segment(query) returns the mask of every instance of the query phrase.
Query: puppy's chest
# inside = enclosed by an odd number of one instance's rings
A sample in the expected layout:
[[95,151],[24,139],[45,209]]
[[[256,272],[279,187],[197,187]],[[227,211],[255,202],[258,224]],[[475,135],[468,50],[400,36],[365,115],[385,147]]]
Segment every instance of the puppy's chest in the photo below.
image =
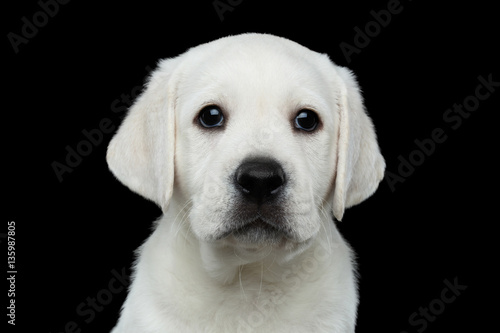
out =
[[[180,308],[182,315],[171,316],[173,320],[181,319],[189,330],[204,332],[294,332],[306,331],[304,328],[318,325],[318,309],[322,308],[321,304],[315,303],[313,308],[311,304],[311,296],[315,298],[307,288],[294,283],[286,284],[255,283],[250,285],[237,281],[232,285],[221,288],[213,288],[203,293],[193,294],[181,300]],[[196,320],[189,320],[189,318],[196,318]]]

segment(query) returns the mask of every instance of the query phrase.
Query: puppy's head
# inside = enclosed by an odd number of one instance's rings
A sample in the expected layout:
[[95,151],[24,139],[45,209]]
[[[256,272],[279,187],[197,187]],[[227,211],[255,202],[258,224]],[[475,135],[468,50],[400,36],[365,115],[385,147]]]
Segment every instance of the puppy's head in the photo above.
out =
[[331,223],[330,212],[340,221],[346,208],[362,201],[374,192],[383,176],[385,164],[378,147],[372,123],[365,112],[358,86],[351,72],[332,63],[326,55],[317,53],[288,40],[270,35],[246,34],[221,39],[191,49],[178,57],[162,61],[152,76],[145,91],[133,106],[108,148],[108,165],[117,178],[134,191],[154,201],[165,211],[171,198],[188,210],[180,215],[186,216],[191,230],[199,240],[241,248],[257,248],[262,246],[285,247],[309,242],[319,233],[323,223]]

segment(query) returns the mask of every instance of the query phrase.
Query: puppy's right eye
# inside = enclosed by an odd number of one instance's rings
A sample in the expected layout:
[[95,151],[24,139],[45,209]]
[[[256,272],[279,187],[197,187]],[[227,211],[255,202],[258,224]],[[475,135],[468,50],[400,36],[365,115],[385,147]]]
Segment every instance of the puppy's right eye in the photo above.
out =
[[210,105],[205,107],[200,111],[198,118],[201,125],[206,128],[210,128],[219,127],[223,125],[224,121],[224,117],[222,112],[219,107],[218,107],[214,105]]

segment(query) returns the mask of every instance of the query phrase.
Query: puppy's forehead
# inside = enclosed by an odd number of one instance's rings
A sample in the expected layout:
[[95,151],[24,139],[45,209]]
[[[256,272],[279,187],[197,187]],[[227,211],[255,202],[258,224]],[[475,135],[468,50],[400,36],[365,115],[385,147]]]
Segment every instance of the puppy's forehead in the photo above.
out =
[[250,98],[260,96],[268,96],[271,92],[278,98],[293,94],[298,90],[308,91],[314,94],[326,97],[330,84],[327,76],[332,73],[333,67],[327,56],[310,50],[292,41],[275,36],[256,34],[248,34],[223,38],[210,43],[204,44],[190,50],[186,55],[183,77],[180,89],[185,94],[189,94],[191,98],[193,93],[202,95],[207,98],[211,95],[228,95],[232,94],[244,95]]

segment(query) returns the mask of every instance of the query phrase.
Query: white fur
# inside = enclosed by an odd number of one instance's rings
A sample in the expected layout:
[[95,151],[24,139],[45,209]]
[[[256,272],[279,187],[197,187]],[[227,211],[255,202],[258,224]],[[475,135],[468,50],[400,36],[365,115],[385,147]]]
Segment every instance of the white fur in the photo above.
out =
[[[133,106],[109,146],[107,158],[111,170],[118,179],[132,190],[157,203],[164,212],[153,233],[138,251],[133,281],[119,321],[112,333],[194,332],[354,332],[357,302],[356,280],[351,249],[339,234],[331,215],[341,220],[345,208],[361,202],[374,192],[383,176],[385,164],[378,147],[372,123],[366,114],[357,84],[351,72],[332,63],[326,55],[317,53],[286,39],[264,34],[245,34],[224,38],[198,46],[175,58],[163,60],[151,77],[145,91]],[[242,161],[249,156],[268,156],[279,162],[288,179],[279,208],[291,233],[277,243],[240,241],[232,235],[219,239],[222,232],[238,222],[237,191],[230,177]],[[225,127],[211,132],[197,124],[197,116],[202,108],[210,104],[221,106],[225,116]],[[298,111],[305,108],[314,110],[321,119],[321,127],[311,134],[293,128],[293,120]]]

